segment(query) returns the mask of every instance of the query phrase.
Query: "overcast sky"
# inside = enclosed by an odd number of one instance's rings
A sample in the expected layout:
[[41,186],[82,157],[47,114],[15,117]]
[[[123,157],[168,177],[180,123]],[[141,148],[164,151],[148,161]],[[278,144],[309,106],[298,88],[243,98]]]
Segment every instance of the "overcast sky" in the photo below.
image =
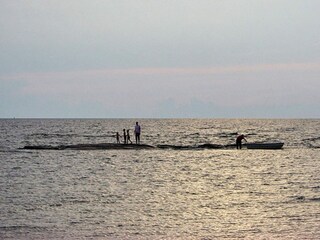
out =
[[23,117],[73,117],[104,118],[130,117],[134,118],[147,117],[272,118],[320,118],[320,0],[66,0],[0,0],[0,118]]

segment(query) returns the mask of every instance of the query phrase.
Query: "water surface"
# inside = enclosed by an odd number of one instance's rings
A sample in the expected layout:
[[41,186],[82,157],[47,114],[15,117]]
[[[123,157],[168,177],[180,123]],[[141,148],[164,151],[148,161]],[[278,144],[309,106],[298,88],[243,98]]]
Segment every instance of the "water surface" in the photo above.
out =
[[196,145],[205,143],[232,144],[238,132],[247,134],[248,141],[285,141],[284,150],[207,150],[173,150],[167,149],[145,150],[101,150],[87,151],[69,150],[57,151],[24,150],[18,149],[26,145],[49,145],[114,142],[113,133],[124,128],[133,129],[135,121],[131,119],[99,120],[39,120],[19,120],[0,120],[0,157],[1,161],[0,176],[0,239],[7,239],[144,239],[232,239],[237,238],[260,239],[320,239],[320,163],[320,120],[259,120],[163,119],[141,119],[142,133],[142,142],[150,144]]

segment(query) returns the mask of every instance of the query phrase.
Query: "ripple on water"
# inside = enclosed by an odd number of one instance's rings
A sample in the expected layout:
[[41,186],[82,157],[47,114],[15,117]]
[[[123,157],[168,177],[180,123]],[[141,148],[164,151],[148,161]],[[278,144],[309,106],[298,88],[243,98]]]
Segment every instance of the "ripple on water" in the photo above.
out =
[[[159,150],[95,151],[1,151],[0,185],[1,193],[0,237],[11,239],[73,239],[90,238],[113,239],[227,239],[245,238],[254,239],[319,239],[319,179],[318,175],[319,163],[319,151],[313,148],[297,148],[301,140],[316,136],[300,137],[304,134],[302,128],[290,122],[243,120],[243,130],[250,129],[250,138],[254,140],[262,136],[271,138],[277,134],[270,124],[278,129],[293,128],[282,132],[281,136],[290,138],[292,142],[283,151],[209,150],[188,150],[184,151],[164,149]],[[179,120],[165,122],[165,126],[173,131],[162,133],[157,127],[164,123],[159,121],[146,120],[145,130],[149,129],[149,142],[155,145],[159,142],[191,145],[197,141],[226,143],[238,130],[230,126],[236,122],[226,122],[206,120],[191,121]],[[109,131],[120,126],[130,126],[131,120],[118,121],[90,122],[91,129],[86,128],[87,121],[66,121],[67,127],[61,126],[63,122],[52,121],[45,129],[55,134],[65,133],[70,129],[76,129],[80,136],[71,131],[70,135],[53,139],[59,144],[70,144],[69,140],[82,143],[95,135],[94,130],[100,136],[105,135],[97,129],[105,124],[105,129]],[[51,144],[49,137],[45,137],[38,142]],[[20,146],[21,140],[13,140],[15,146]],[[312,123],[309,129],[318,131],[316,126]],[[33,144],[36,140],[30,137],[28,141]],[[31,124],[28,130],[38,125]]]

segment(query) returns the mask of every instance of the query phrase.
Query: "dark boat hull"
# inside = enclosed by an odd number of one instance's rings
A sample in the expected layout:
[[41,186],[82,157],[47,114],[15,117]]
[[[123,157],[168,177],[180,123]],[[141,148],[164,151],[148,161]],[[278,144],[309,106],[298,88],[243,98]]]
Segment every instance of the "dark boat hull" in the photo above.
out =
[[248,143],[246,144],[247,148],[248,149],[281,149],[283,147],[284,143]]

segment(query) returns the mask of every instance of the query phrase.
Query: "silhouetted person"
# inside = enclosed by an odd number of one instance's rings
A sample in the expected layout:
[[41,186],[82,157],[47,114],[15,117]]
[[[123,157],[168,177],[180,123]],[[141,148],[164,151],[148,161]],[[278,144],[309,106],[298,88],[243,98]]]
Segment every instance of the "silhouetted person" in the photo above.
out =
[[123,131],[124,144],[127,144],[127,138],[126,131],[124,128]]
[[120,136],[119,132],[116,132],[116,139],[118,144],[120,144]]
[[242,147],[242,140],[245,140],[247,143],[247,141],[244,136],[245,135],[239,135],[236,139],[236,145],[237,149],[241,149]]
[[136,144],[140,144],[140,140],[141,128],[139,124],[137,123],[139,122],[136,122],[135,129],[134,131],[135,135]]
[[130,138],[129,129],[127,131],[127,142],[129,145],[129,140],[132,145],[132,142]]

